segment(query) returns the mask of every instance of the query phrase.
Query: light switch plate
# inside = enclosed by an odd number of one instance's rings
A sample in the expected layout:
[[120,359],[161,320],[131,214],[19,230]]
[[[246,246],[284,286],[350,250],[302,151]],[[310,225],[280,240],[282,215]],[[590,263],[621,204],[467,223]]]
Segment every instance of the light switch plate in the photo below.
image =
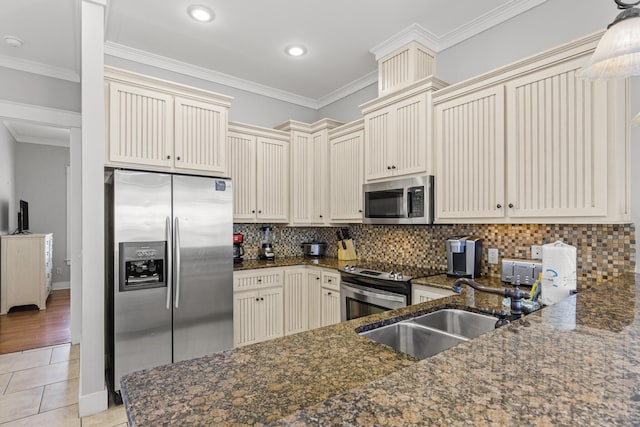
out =
[[493,265],[498,264],[499,252],[497,248],[491,248],[489,249],[488,250],[488,263]]
[[542,246],[536,245],[532,245],[531,248],[531,259],[540,260],[542,259]]

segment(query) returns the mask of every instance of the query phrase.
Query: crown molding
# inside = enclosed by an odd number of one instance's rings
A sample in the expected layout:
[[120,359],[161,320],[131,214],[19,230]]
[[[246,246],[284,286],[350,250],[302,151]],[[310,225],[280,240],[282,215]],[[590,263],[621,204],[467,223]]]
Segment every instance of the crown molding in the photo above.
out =
[[42,63],[4,55],[0,55],[0,66],[8,68],[45,76],[68,81],[76,83],[80,83],[80,76],[77,71],[66,68],[58,67]]
[[108,41],[105,44],[105,55],[108,55],[171,71],[192,77],[273,98],[310,108],[317,109],[318,102],[311,98],[305,97],[239,78],[212,70],[134,48]]
[[50,138],[31,136],[27,135],[23,135],[16,131],[15,126],[14,128],[13,123],[7,120],[2,120],[2,123],[12,136],[15,141],[21,143],[28,143],[61,147],[68,148],[70,147],[70,143],[69,138],[62,140],[58,138]]
[[379,60],[410,42],[415,41],[437,53],[461,42],[533,8],[548,0],[512,0],[505,4],[490,11],[441,36],[435,34],[416,23],[413,24],[372,48],[370,52]]
[[42,125],[47,125],[62,128],[80,128],[82,124],[82,118],[81,113],[71,111],[52,108],[3,100],[0,100],[0,116],[4,119],[14,119]]

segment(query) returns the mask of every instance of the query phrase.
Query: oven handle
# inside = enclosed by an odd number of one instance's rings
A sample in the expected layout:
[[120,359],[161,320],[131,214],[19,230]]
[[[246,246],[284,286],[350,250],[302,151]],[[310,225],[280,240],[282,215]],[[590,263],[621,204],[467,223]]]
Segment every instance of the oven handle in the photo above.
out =
[[406,303],[406,297],[403,295],[393,295],[389,293],[385,292],[386,293],[378,292],[373,292],[363,289],[356,285],[353,285],[347,282],[341,282],[341,284],[345,289],[354,293],[354,294],[371,297],[376,299],[395,302]]

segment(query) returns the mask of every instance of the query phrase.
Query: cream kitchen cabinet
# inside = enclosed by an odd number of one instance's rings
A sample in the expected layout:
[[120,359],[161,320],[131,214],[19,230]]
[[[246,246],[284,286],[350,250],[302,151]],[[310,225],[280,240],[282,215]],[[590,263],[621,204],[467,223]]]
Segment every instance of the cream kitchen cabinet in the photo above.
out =
[[323,272],[316,268],[310,267],[307,273],[308,295],[308,325],[309,329],[314,329],[322,326],[322,280]]
[[597,43],[597,37],[590,36],[440,91],[434,96],[436,152],[436,222],[444,223],[467,222],[541,223],[629,222],[629,177],[627,124],[628,116],[627,105],[628,81],[584,81],[574,74],[587,60]]
[[364,116],[364,176],[365,182],[399,176],[410,175],[431,174],[433,161],[431,132],[432,120],[431,98],[432,92],[447,85],[436,77],[429,77],[411,85],[403,90],[371,101],[360,106]]
[[40,310],[46,310],[46,302],[52,288],[52,250],[53,234],[28,234],[26,235],[5,235],[0,237],[0,314],[6,314],[12,307],[24,305],[37,305]]
[[341,322],[340,307],[340,274],[323,270],[322,275],[321,302],[321,326],[325,326]]
[[309,295],[308,272],[305,267],[286,269],[284,273],[284,334],[288,335],[309,330]]
[[419,303],[431,301],[449,296],[454,295],[454,292],[444,289],[424,285],[414,284],[412,287],[412,304],[419,304]]
[[294,121],[289,121],[275,127],[280,130],[289,132],[291,136],[291,155],[290,170],[291,174],[290,195],[290,225],[297,226],[322,225],[328,225],[330,220],[329,199],[329,181],[327,177],[330,171],[329,160],[329,148],[328,131],[342,124],[330,119],[324,119],[311,124]]
[[284,304],[283,273],[282,269],[273,268],[271,269],[251,270],[239,272],[234,272],[234,293],[233,312],[234,346],[236,347],[284,336]]
[[105,67],[106,112],[106,164],[110,166],[130,167],[151,170],[222,176],[227,176],[226,155],[226,141],[229,106],[232,98],[226,96],[112,68]]
[[234,186],[234,222],[259,222],[288,223],[289,206],[288,197],[289,137],[287,133],[255,126],[236,123],[230,123],[228,137],[228,158],[229,170]]
[[330,151],[330,172],[329,176],[330,184],[330,223],[357,223],[362,222],[362,213],[363,205],[362,187],[364,180],[364,156],[363,152],[364,136],[364,122],[363,119],[341,126],[329,131]]

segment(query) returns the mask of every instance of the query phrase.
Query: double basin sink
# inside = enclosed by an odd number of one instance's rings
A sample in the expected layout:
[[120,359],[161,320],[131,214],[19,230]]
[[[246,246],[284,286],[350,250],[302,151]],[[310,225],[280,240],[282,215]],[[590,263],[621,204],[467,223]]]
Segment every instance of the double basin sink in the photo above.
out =
[[455,309],[443,309],[438,311],[359,333],[360,335],[393,348],[397,351],[408,354],[418,359],[425,359],[460,343],[468,341],[494,329],[497,319],[491,316]]

